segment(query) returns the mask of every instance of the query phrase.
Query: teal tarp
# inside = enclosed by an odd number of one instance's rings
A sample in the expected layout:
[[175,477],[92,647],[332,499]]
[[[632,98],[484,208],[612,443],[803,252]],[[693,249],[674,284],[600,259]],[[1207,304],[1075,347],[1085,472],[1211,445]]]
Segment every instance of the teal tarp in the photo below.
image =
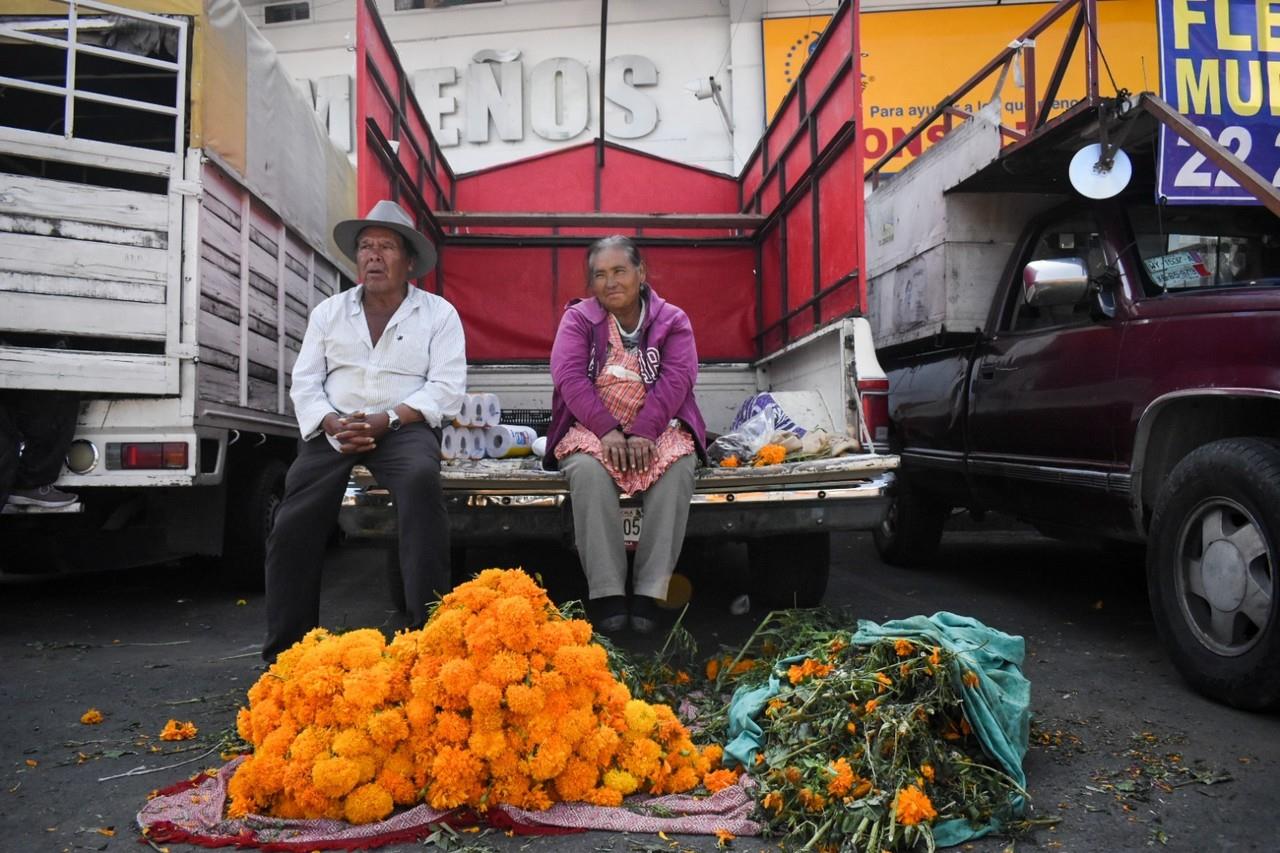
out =
[[[1022,761],[1028,747],[1030,684],[1020,670],[1026,650],[1023,639],[986,626],[976,619],[940,611],[931,617],[917,616],[878,624],[861,619],[851,641],[856,645],[868,645],[885,638],[904,638],[943,647],[955,655],[952,676],[960,686],[964,669],[977,673],[979,682],[975,688],[964,687],[964,713],[984,749],[1021,788],[1026,788]],[[767,702],[782,689],[778,673],[803,658],[781,660],[766,686],[736,692],[729,708],[729,742],[725,747],[725,764],[741,763],[752,767],[755,754],[762,747],[763,733],[756,721]],[[963,819],[939,822],[932,828],[938,846],[949,846],[982,836],[998,828],[996,822],[977,827]],[[1020,813],[1024,805],[1021,796],[1015,801],[1015,811]]]

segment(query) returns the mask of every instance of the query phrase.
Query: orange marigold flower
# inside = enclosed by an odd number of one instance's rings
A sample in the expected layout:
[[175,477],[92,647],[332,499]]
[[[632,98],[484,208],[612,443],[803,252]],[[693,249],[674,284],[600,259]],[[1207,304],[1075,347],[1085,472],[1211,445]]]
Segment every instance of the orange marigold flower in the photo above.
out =
[[344,815],[347,821],[353,824],[372,823],[386,818],[394,807],[392,795],[379,785],[370,783],[360,786],[350,793],[345,799]]
[[967,670],[963,673],[962,680],[966,687],[973,689],[978,687],[979,681],[978,675],[973,670]]
[[928,659],[929,663],[934,666],[938,666],[940,663],[940,648],[936,646],[932,647],[932,651]]
[[897,822],[903,825],[914,825],[924,822],[930,822],[938,815],[928,796],[915,785],[899,790],[895,802],[895,812]]
[[717,847],[722,848],[726,846],[735,839],[735,835],[727,830],[722,828],[716,828],[713,831],[717,839]]
[[717,792],[736,783],[739,776],[739,772],[735,770],[721,769],[708,773],[704,776],[703,783],[707,790],[713,793]]
[[926,762],[921,765],[920,770],[921,774],[927,781],[932,782],[935,780],[935,771],[931,764]]
[[719,466],[727,468],[735,468],[739,467],[741,463],[739,458],[736,454],[732,454],[725,457],[720,461]]
[[829,651],[833,654],[837,654],[849,646],[842,636],[837,635],[828,645]]
[[706,663],[705,673],[708,680],[715,680],[719,673],[721,665],[719,659],[713,658]]
[[889,687],[893,685],[891,678],[882,672],[877,672],[875,675],[876,680],[879,684],[879,692],[883,693]]
[[787,452],[783,446],[776,444],[766,444],[757,451],[753,459],[753,467],[759,467],[769,465],[779,464],[783,462],[786,456]]
[[691,681],[691,677],[689,673],[683,670],[681,670],[676,672],[673,680],[676,684],[681,685],[689,684]]
[[907,657],[913,655],[915,650],[914,645],[908,640],[901,638],[894,640],[895,653],[900,657]]
[[801,771],[797,767],[791,766],[787,766],[783,772],[784,778],[793,785],[798,783],[802,777]]
[[857,723],[852,721],[846,724],[846,729],[847,733],[851,735],[855,735],[857,731]]
[[192,739],[197,736],[198,729],[191,721],[181,722],[175,719],[170,719],[164,727],[159,736],[161,740],[168,741],[179,741]]
[[780,813],[783,807],[783,797],[778,791],[770,791],[762,800],[762,806],[767,809],[773,810],[775,814]]
[[101,723],[104,719],[102,712],[95,708],[90,708],[80,717],[80,722],[85,725],[96,725]]
[[860,779],[855,785],[850,794],[850,799],[858,799],[865,796],[872,791],[871,781],[864,779]]
[[853,769],[845,758],[841,757],[831,764],[827,769],[829,773],[833,774],[833,778],[828,783],[827,789],[829,794],[842,797],[852,789],[856,779]]
[[878,699],[870,699],[865,703],[864,710],[865,714],[870,714],[874,712],[878,705]]

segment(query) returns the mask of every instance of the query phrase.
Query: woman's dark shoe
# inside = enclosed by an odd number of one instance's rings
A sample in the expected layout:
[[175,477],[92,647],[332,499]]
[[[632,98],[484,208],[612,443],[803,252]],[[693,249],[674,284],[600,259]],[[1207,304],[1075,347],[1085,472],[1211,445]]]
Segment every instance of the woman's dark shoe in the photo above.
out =
[[647,634],[652,632],[656,626],[657,609],[655,599],[637,595],[632,597],[630,611],[630,623],[633,630],[639,634]]
[[614,633],[623,629],[627,623],[626,596],[607,596],[600,598],[587,600],[587,614],[595,630],[604,633]]

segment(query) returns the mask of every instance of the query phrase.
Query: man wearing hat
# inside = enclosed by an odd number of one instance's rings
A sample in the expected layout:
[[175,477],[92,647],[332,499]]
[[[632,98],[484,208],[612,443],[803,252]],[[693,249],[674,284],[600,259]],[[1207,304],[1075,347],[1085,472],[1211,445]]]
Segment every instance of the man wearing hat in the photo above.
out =
[[465,341],[459,316],[446,300],[409,284],[435,267],[436,249],[398,204],[383,199],[362,219],[342,221],[334,229],[335,244],[356,263],[360,285],[326,299],[313,310],[294,369],[291,395],[303,440],[299,454],[287,474],[285,493],[267,544],[266,573],[267,636],[262,655],[269,662],[319,624],[320,582],[324,549],[353,465],[363,463],[392,494],[398,514],[400,560],[410,625],[425,623],[427,602],[450,588],[448,519],[440,481],[440,431],[461,409],[466,381]]

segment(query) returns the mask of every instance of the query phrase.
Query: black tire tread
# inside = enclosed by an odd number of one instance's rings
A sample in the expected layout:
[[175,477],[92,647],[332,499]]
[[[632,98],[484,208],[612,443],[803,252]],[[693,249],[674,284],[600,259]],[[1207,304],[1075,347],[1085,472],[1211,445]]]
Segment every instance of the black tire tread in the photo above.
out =
[[873,530],[873,539],[881,560],[890,565],[901,567],[919,567],[931,563],[937,555],[945,522],[950,510],[943,502],[924,493],[900,473],[894,488],[895,520],[893,535],[888,535],[880,525]]

